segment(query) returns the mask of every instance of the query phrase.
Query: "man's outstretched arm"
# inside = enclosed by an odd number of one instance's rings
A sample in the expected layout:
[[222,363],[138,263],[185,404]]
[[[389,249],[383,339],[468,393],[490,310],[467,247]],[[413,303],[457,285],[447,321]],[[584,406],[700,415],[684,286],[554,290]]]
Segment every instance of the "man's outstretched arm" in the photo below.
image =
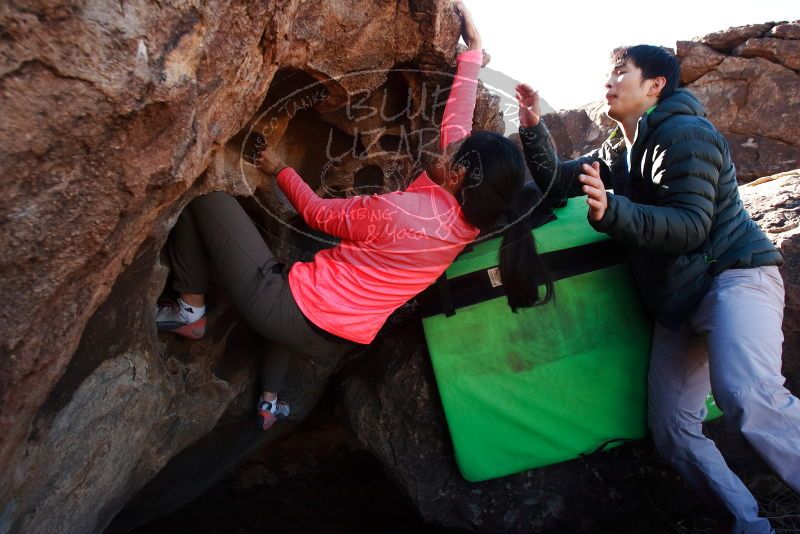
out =
[[[582,185],[578,179],[584,164],[590,165],[599,160],[599,149],[591,152],[577,159],[563,162],[559,160],[551,141],[550,135],[540,118],[541,117],[539,94],[526,84],[519,84],[516,89],[516,96],[520,110],[519,114],[520,122],[519,133],[527,166],[531,174],[551,206],[558,206],[564,199],[582,195]],[[604,182],[610,187],[610,172],[604,163],[600,162]]]

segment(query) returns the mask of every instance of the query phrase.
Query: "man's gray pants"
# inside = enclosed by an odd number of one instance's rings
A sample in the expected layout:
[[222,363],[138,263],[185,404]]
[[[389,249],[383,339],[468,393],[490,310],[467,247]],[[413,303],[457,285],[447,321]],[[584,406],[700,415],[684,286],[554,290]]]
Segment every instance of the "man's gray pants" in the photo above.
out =
[[729,469],[715,444],[703,435],[701,425],[706,415],[705,400],[710,389],[730,427],[739,430],[758,453],[794,491],[800,493],[800,401],[785,388],[781,368],[784,286],[777,266],[725,270],[717,277],[706,295],[678,333],[656,324],[649,373],[649,425],[659,453],[673,464],[690,486],[712,510],[725,511],[733,515],[736,533],[772,533],[768,520],[758,516],[758,504],[738,477]]

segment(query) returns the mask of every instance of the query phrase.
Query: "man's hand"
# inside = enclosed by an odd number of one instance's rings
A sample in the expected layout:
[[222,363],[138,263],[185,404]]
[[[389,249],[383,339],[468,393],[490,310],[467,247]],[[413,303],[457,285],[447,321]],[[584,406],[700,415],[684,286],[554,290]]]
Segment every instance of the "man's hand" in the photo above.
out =
[[460,17],[462,22],[461,35],[469,50],[482,50],[482,40],[473,20],[472,16],[462,0],[457,0],[455,4],[456,10]]
[[600,176],[600,168],[598,162],[594,162],[591,166],[583,163],[582,168],[584,174],[579,175],[580,182],[583,183],[582,191],[587,194],[587,203],[589,207],[589,219],[596,222],[602,219],[606,211],[608,205],[608,201],[606,191]]
[[258,166],[266,173],[272,175],[276,175],[287,166],[271,148],[265,147],[258,156],[257,161]]
[[538,125],[540,120],[541,114],[540,98],[537,91],[527,84],[519,84],[515,87],[516,93],[516,97],[519,107],[519,111],[520,125],[524,127],[529,127]]

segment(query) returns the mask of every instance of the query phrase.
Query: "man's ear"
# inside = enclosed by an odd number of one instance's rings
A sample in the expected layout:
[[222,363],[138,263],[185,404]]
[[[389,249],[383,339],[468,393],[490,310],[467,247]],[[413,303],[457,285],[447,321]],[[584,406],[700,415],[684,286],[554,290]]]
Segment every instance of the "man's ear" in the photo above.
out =
[[667,81],[665,77],[661,76],[648,80],[652,82],[649,90],[648,91],[648,96],[658,98],[665,86]]

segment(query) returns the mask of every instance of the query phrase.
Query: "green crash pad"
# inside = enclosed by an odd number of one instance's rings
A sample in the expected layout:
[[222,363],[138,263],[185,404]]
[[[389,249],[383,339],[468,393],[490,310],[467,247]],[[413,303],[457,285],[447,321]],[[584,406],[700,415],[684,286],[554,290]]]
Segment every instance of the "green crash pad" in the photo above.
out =
[[[503,295],[457,308],[451,317],[441,313],[423,318],[423,326],[459,469],[468,481],[480,481],[568,460],[646,435],[646,376],[653,323],[640,298],[629,266],[623,257],[599,268],[555,281],[555,301],[512,314]],[[606,235],[595,232],[587,223],[585,198],[574,198],[563,208],[555,210],[557,219],[533,231],[541,255],[594,244],[591,254],[599,253],[596,244],[609,240]],[[445,274],[454,287],[460,276],[489,277],[488,271],[496,266],[500,238],[482,241],[457,259]]]

